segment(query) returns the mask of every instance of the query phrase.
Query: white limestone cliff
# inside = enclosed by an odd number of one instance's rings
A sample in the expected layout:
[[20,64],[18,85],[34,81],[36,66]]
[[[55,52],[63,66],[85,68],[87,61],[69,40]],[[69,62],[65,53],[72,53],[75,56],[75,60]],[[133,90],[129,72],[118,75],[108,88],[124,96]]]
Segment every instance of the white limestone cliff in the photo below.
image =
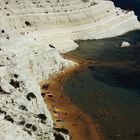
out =
[[0,35],[1,43],[8,42],[13,43],[19,46],[27,44],[38,45],[50,43],[55,45],[56,49],[62,52],[66,52],[78,47],[76,43],[73,42],[73,40],[82,39],[92,39],[105,38],[120,35],[129,31],[137,29],[140,29],[140,24],[138,21],[136,16],[133,11],[129,11],[123,10],[115,7],[112,1],[96,0],[86,0],[88,2],[84,2],[85,0],[53,0],[49,1],[41,0],[43,1],[35,0],[24,0],[12,1],[1,1],[0,4],[1,9],[0,14],[1,19],[0,21],[1,33]]
[[0,96],[1,100],[0,105],[0,126],[4,126],[0,128],[0,140],[17,140],[21,139],[26,140],[32,139],[33,140],[37,139],[41,140],[41,139],[45,140],[46,139],[53,140],[54,136],[53,123],[49,112],[41,96],[40,89],[38,84],[39,80],[48,78],[49,74],[54,73],[58,71],[63,67],[74,64],[72,61],[65,60],[60,56],[56,50],[49,47],[50,46],[44,46],[39,47],[41,48],[20,50],[14,50],[10,52],[1,46],[0,51]]
[[0,127],[0,135],[0,139],[5,140],[30,140],[51,140],[55,139],[54,136],[53,123],[49,112],[40,95],[40,90],[38,82],[49,77],[49,75],[57,72],[68,66],[75,65],[74,62],[63,59],[59,53],[67,52],[78,47],[74,40],[81,39],[95,39],[116,36],[135,29],[140,29],[140,24],[137,20],[137,18],[132,11],[126,11],[115,7],[112,1],[94,0],[23,0],[14,1],[12,0],[1,0],[0,3],[0,76],[0,96],[1,100],[0,105]]

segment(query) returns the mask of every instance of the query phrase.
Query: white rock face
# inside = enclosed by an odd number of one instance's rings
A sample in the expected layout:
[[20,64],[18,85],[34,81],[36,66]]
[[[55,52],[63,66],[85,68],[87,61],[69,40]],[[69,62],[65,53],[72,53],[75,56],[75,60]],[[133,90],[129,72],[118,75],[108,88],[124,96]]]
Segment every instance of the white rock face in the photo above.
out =
[[85,3],[84,0],[53,0],[47,1],[43,0],[39,1],[35,0],[20,0],[16,1],[0,1],[0,9],[1,7],[0,13],[1,21],[0,19],[1,34],[0,32],[1,44],[5,45],[8,41],[11,46],[12,42],[14,46],[27,46],[42,45],[50,43],[55,45],[57,50],[61,52],[66,52],[72,50],[78,46],[72,40],[83,39],[94,39],[105,38],[120,35],[129,31],[137,29],[140,29],[140,24],[137,19],[133,11],[129,11],[123,10],[115,7],[112,1],[96,0],[88,0]]
[[123,48],[130,47],[132,45],[128,42],[124,41],[125,42],[122,42],[120,47]]
[[0,138],[2,140],[30,140],[28,139],[34,140],[36,139],[35,136],[31,136],[27,133],[22,130],[20,126],[17,126],[9,122],[2,119],[1,121],[0,119],[0,125],[1,125],[3,129],[1,129],[0,134],[1,137]]
[[[0,53],[0,96],[1,100],[0,105],[0,126],[4,126],[0,128],[0,137],[4,140],[13,140],[13,139],[17,140],[21,139],[22,140],[29,140],[29,139],[33,140],[37,139],[38,140],[43,140],[47,139],[52,140],[54,139],[53,123],[49,112],[41,96],[40,89],[38,82],[40,80],[47,79],[49,75],[59,71],[66,66],[75,65],[72,61],[64,60],[54,48],[50,48],[47,44],[46,46],[36,47],[38,48],[31,49],[27,47],[24,52],[24,50],[17,51],[19,49],[9,51],[2,47]],[[67,136],[66,137],[68,140]]]
[[[9,1],[1,0],[0,3],[0,100],[0,127],[0,139],[5,140],[53,140],[54,138],[53,123],[49,112],[40,95],[40,89],[38,82],[42,80],[47,79],[50,75],[55,73],[68,66],[74,65],[76,63],[63,59],[59,53],[67,52],[78,47],[74,40],[83,39],[95,39],[116,36],[135,29],[140,29],[140,24],[137,20],[137,18],[132,11],[128,12],[115,7],[112,1],[94,0],[71,0],[25,0]],[[69,137],[65,135],[65,139],[69,139]]]

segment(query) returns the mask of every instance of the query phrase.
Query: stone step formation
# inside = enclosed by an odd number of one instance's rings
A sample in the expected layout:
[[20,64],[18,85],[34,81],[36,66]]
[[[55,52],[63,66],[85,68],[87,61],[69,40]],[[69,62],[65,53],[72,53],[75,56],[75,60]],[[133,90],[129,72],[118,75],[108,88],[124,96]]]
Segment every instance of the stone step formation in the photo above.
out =
[[[56,132],[54,132],[52,119],[48,110],[44,104],[42,97],[40,95],[40,89],[38,83],[40,81],[46,79],[63,68],[76,65],[74,62],[64,59],[59,53],[64,53],[79,47],[73,40],[82,39],[94,39],[110,37],[122,34],[129,31],[140,28],[140,24],[137,19],[133,11],[129,11],[123,10],[114,6],[113,2],[100,0],[1,0],[0,3],[0,96],[1,100],[0,105],[0,126],[4,126],[0,128],[0,138],[4,139],[25,140],[33,139],[42,140],[47,139],[51,140],[55,139]],[[42,118],[37,117],[45,114],[46,119],[42,121]],[[64,135],[65,139],[69,139],[69,137]],[[26,97],[37,97],[32,99]],[[9,131],[13,129],[15,131]]]
[[[57,49],[62,52],[67,50],[65,47],[65,39],[73,48],[78,46],[71,40],[82,39],[89,39],[110,37],[112,36],[119,35],[128,31],[136,29],[140,27],[139,22],[138,24],[137,18],[132,11],[125,11],[115,7],[113,2],[109,1],[95,0],[70,0],[72,1],[64,0],[51,0],[53,1],[45,0],[40,1],[32,0],[16,0],[14,1],[10,0],[5,1],[0,1],[0,15],[1,19],[0,24],[1,29],[0,38],[4,41],[11,40],[16,41],[16,40],[24,37],[28,38],[29,36],[34,38],[35,41],[38,37],[39,42],[42,42],[42,39],[39,38],[43,38],[49,43],[56,45]],[[58,47],[57,43],[62,45],[62,49]],[[54,38],[58,38],[57,41],[54,41]],[[123,27],[125,24],[126,28],[124,30]],[[111,29],[114,28],[116,29]]]

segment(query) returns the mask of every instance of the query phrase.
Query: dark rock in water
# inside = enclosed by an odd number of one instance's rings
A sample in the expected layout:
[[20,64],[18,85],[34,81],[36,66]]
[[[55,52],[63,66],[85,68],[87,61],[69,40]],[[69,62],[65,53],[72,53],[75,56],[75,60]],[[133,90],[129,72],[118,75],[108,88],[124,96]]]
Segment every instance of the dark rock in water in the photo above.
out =
[[95,66],[88,66],[88,69],[92,71],[95,70]]
[[140,133],[138,132],[132,132],[130,135],[131,137],[136,138],[140,138]]

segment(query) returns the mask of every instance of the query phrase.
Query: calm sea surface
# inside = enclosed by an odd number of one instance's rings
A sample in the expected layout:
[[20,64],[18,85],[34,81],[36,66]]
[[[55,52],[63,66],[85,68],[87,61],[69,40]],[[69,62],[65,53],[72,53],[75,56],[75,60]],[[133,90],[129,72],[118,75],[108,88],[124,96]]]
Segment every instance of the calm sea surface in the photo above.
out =
[[[95,60],[97,64],[87,67],[78,73],[74,73],[65,83],[63,88],[65,93],[72,98],[73,102],[89,114],[98,125],[100,130],[105,138],[105,140],[140,140],[140,31],[134,31],[118,37],[106,39],[94,40],[81,41],[77,41],[80,47],[76,50],[69,53],[72,55]],[[135,9],[135,13],[139,14],[140,7],[140,2],[135,0],[128,0],[124,3],[123,0],[116,0],[116,5],[120,4],[124,8],[130,8],[133,1],[132,9]],[[121,48],[119,47],[122,41],[127,41],[131,43],[131,47],[127,48]]]

